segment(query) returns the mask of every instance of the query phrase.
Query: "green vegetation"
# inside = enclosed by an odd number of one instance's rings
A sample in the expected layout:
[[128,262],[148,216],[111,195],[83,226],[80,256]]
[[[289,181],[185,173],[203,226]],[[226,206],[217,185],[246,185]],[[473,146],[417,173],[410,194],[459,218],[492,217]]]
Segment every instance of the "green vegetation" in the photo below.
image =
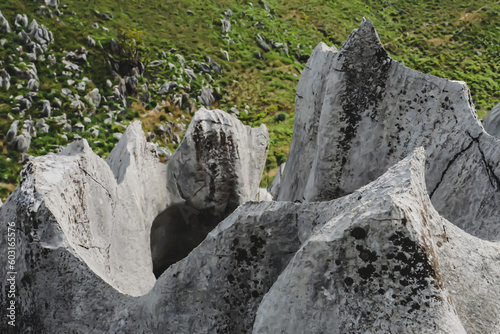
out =
[[[493,1],[426,1],[404,0],[395,1],[353,0],[268,1],[270,12],[257,0],[250,6],[250,1],[208,0],[177,1],[112,0],[62,1],[60,9],[63,15],[48,17],[37,11],[44,1],[2,1],[0,8],[15,33],[14,19],[17,13],[26,13],[30,21],[34,18],[53,32],[55,43],[50,47],[58,58],[64,57],[64,51],[75,51],[83,46],[88,49],[87,61],[81,65],[82,76],[90,79],[84,94],[95,87],[104,96],[114,95],[112,89],[106,86],[106,80],[111,79],[114,85],[118,84],[107,63],[109,53],[118,61],[126,60],[136,64],[140,61],[146,65],[145,72],[139,79],[136,95],[129,98],[126,110],[120,112],[115,122],[106,123],[106,114],[102,106],[96,110],[85,109],[78,113],[70,112],[70,101],[60,93],[63,88],[82,94],[66,83],[68,78],[62,75],[64,68],[60,61],[52,68],[39,66],[40,89],[38,93],[39,100],[59,98],[63,106],[51,116],[60,116],[65,112],[73,125],[88,117],[92,121],[79,136],[86,139],[98,154],[106,156],[117,140],[112,133],[123,132],[123,126],[136,117],[142,120],[146,131],[154,133],[162,145],[174,150],[179,143],[157,132],[156,125],[167,122],[188,124],[193,112],[175,105],[172,96],[156,95],[157,87],[173,78],[174,71],[167,63],[179,66],[180,61],[176,54],[182,55],[188,65],[194,68],[208,56],[222,66],[222,74],[199,75],[194,81],[183,79],[175,92],[181,94],[187,92],[195,98],[208,82],[218,100],[214,106],[227,111],[236,108],[242,121],[252,126],[267,124],[270,134],[271,146],[262,185],[267,186],[278,166],[286,160],[293,129],[295,92],[299,77],[312,50],[321,41],[339,48],[352,30],[358,27],[362,17],[370,18],[376,27],[381,39],[391,56],[411,68],[438,76],[467,82],[481,119],[500,99],[500,3]],[[7,115],[12,112],[12,96],[28,93],[26,87],[16,90],[15,86],[26,81],[12,75],[10,91],[0,90],[0,139],[2,151],[0,158],[0,197],[4,199],[17,181],[20,155],[9,149],[5,137],[11,122]],[[48,133],[37,133],[27,154],[38,155],[56,151],[74,138],[74,132],[61,137],[61,125],[53,120]],[[0,49],[1,68],[13,73],[15,65],[22,71],[26,55],[15,51],[17,35],[13,33],[0,36],[8,41]],[[232,10],[231,29],[228,33],[221,32],[226,10]],[[25,115],[40,118],[41,103],[37,102]],[[140,87],[149,84],[151,100],[144,103]],[[111,39],[119,41],[122,51],[111,50]],[[259,36],[271,47],[266,53],[258,42]],[[154,67],[146,66],[157,59],[165,60],[164,64]],[[98,43],[95,47],[88,47],[87,35]],[[117,109],[114,101],[107,101],[106,108]],[[89,130],[92,125],[100,132],[97,136]],[[221,50],[228,52],[228,61]]]

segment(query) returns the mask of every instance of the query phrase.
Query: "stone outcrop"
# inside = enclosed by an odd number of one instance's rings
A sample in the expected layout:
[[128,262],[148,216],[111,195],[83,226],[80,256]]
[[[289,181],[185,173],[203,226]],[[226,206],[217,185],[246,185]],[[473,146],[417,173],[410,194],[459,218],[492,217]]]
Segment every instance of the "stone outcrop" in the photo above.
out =
[[289,155],[276,198],[280,200],[317,201],[334,199],[350,193],[372,181],[418,146],[424,146],[427,153],[426,182],[433,205],[444,217],[473,235],[490,240],[500,240],[500,180],[500,147],[495,139],[487,135],[479,123],[466,83],[443,79],[409,69],[390,58],[384,49],[371,22],[365,19],[360,27],[352,33],[339,51],[321,44],[313,52],[302,75],[297,89],[294,133]]
[[[254,199],[257,194],[269,144],[269,137],[265,126],[253,129],[242,124],[237,118],[219,110],[210,111],[202,108],[195,115],[187,131],[183,141],[167,163],[167,188],[169,192],[168,211],[153,222],[151,243],[155,273],[158,277],[164,269],[184,257],[205,238],[208,233],[223,219],[241,204]],[[165,237],[173,242],[165,243]]]
[[[15,284],[3,278],[0,293],[0,309],[6,310],[10,302],[7,291],[16,289],[16,332],[51,333],[335,333],[500,333],[500,258],[495,177],[498,140],[486,134],[479,124],[464,84],[426,76],[403,67],[387,57],[370,22],[365,20],[338,52],[321,44],[311,57],[298,88],[296,122],[290,156],[277,181],[279,201],[245,202],[266,191],[258,188],[269,140],[265,127],[251,129],[223,111],[198,110],[181,144],[164,165],[156,157],[156,147],[146,141],[139,122],[131,124],[105,162],[94,154],[84,140],[72,143],[60,153],[31,159],[23,169],[19,186],[0,209],[0,233],[6,237],[11,228],[15,236]],[[8,256],[0,257],[0,275],[7,278]],[[13,332],[6,321],[0,323],[0,333]],[[0,237],[0,251],[6,253],[8,242]],[[461,214],[465,216],[452,221],[445,217]],[[402,91],[396,98],[394,87]]]
[[[43,225],[48,218],[56,230],[42,248],[63,248],[81,260],[99,277],[120,292],[134,296],[141,295],[150,290],[155,281],[151,251],[150,236],[153,223],[162,212],[173,205],[184,204],[212,217],[210,221],[200,221],[200,231],[195,243],[183,257],[202,240],[215,225],[243,202],[254,198],[258,190],[258,181],[267,155],[268,137],[265,127],[254,130],[244,126],[236,119],[222,111],[204,111],[197,113],[184,141],[167,165],[159,163],[155,146],[147,142],[139,122],[133,123],[124,134],[105,162],[94,154],[85,140],[74,142],[57,155],[51,154],[33,159],[24,170],[21,184],[7,202],[8,213],[2,210],[2,221],[18,221],[27,224],[33,219]],[[185,236],[183,240],[176,234],[177,240],[189,244],[190,238]],[[198,178],[193,182],[188,178],[193,175]],[[19,203],[33,203],[25,207]],[[176,189],[167,189],[167,183]]]

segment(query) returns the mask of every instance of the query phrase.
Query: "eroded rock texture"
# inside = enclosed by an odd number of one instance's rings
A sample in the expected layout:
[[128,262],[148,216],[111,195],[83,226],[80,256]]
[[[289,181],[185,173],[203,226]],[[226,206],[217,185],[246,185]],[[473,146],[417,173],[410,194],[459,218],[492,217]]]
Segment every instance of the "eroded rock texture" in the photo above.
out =
[[[237,118],[219,110],[210,111],[202,108],[195,115],[180,146],[167,163],[167,187],[169,194],[168,209],[153,222],[151,243],[154,271],[157,276],[170,265],[185,257],[191,250],[199,244],[214,227],[241,204],[254,199],[259,190],[260,181],[269,145],[269,137],[266,127],[252,128],[243,125]],[[165,242],[166,237],[173,242]]]
[[[482,132],[463,84],[423,75],[400,66],[387,57],[370,22],[365,20],[338,52],[321,45],[316,50],[301,81],[297,98],[297,119],[291,153],[280,180],[278,198],[288,196],[291,201],[242,202],[256,197],[269,139],[264,128],[250,129],[221,111],[200,110],[193,119],[184,140],[166,165],[158,163],[137,122],[129,128],[105,163],[93,154],[85,141],[75,142],[58,155],[34,158],[22,172],[20,186],[0,209],[0,233],[6,237],[9,225],[16,227],[16,329],[0,321],[1,333],[333,333],[500,333],[500,244],[496,241],[498,228],[495,180],[497,140]],[[7,310],[9,281],[1,280],[0,309]],[[8,258],[1,256],[1,277],[7,277]],[[443,218],[438,211],[450,216],[464,214],[457,223]],[[7,253],[7,238],[1,237],[0,251]],[[218,219],[223,219],[206,237],[198,231],[209,231]],[[331,73],[316,67],[314,58]],[[396,99],[395,86],[402,90]],[[143,264],[133,264],[143,256]],[[181,259],[177,253],[190,253]],[[456,226],[463,226],[476,237]],[[441,109],[431,113],[438,103]]]
[[426,170],[427,188],[436,209],[446,218],[473,235],[490,240],[500,240],[500,181],[500,148],[495,139],[486,135],[478,121],[466,83],[438,78],[409,69],[391,59],[385,51],[371,22],[367,19],[351,35],[339,51],[321,44],[315,49],[303,73],[297,90],[295,127],[289,157],[281,179],[277,200],[306,201],[330,200],[350,193],[372,181],[419,146],[425,147],[428,159]]
[[485,118],[483,124],[485,130],[491,135],[497,138],[500,138],[500,104],[497,104],[488,114]]

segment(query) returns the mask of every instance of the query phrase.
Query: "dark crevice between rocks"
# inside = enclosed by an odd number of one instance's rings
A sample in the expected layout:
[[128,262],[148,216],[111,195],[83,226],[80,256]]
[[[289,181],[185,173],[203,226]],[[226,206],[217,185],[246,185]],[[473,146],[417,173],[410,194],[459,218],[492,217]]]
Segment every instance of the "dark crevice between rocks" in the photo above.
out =
[[445,169],[442,174],[440,179],[437,183],[433,190],[430,192],[430,196],[428,197],[432,198],[435,192],[439,187],[443,180],[450,167],[454,164],[457,159],[471,147],[474,142],[474,138],[471,136],[473,140],[463,149],[454,155],[454,156],[448,163]]
[[495,188],[500,191],[500,180],[498,176],[497,176],[487,160],[485,155],[482,149],[481,148],[479,141],[480,135],[476,138],[473,137],[469,135],[477,145],[477,146],[482,158],[482,160],[485,165],[489,180],[493,188]]
[[215,215],[212,209],[199,210],[186,203],[172,205],[157,216],[153,222],[151,229],[150,239],[151,253],[153,265],[153,272],[156,278],[159,278],[164,271],[173,264],[183,259],[195,248],[201,243],[212,229],[216,227],[218,223],[224,219],[226,215]]

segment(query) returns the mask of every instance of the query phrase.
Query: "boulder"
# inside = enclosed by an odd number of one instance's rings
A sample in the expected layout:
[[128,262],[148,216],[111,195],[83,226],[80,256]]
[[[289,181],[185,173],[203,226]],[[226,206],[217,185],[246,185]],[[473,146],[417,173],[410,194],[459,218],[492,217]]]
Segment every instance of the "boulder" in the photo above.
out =
[[43,45],[51,44],[54,41],[52,32],[46,29],[46,27],[42,25],[39,25],[36,20],[33,20],[29,26],[28,28],[28,32],[31,38],[35,40],[39,43]]
[[162,95],[163,95],[170,91],[170,90],[174,90],[177,86],[178,85],[176,82],[170,81],[171,82],[166,82],[158,89],[157,94]]
[[98,108],[100,105],[102,97],[97,88],[95,88],[87,94],[85,98],[88,100],[89,104],[95,108]]
[[215,97],[213,95],[213,90],[210,86],[206,86],[202,88],[200,95],[198,98],[200,103],[206,107],[209,107],[215,103],[216,101]]
[[6,135],[6,139],[8,143],[12,142],[17,135],[17,129],[19,124],[19,120],[15,120],[10,126],[10,127]]
[[26,133],[24,133],[15,137],[14,137],[11,143],[11,147],[15,150],[20,153],[24,153],[28,151],[30,147],[31,140],[31,136]]
[[50,117],[51,116],[52,108],[50,104],[50,101],[46,100],[43,100],[42,103],[42,115],[48,117]]
[[28,82],[27,87],[30,91],[37,92],[39,89],[39,85],[40,87],[39,81],[35,79],[30,79]]
[[52,7],[57,9],[58,5],[58,0],[45,0],[45,5],[49,7]]
[[0,32],[6,34],[11,32],[11,29],[8,21],[2,14],[0,10],[0,12]]
[[17,14],[15,19],[15,23],[14,23],[16,28],[21,27],[28,27],[28,20],[27,15],[23,13],[24,14]]
[[11,78],[8,72],[4,69],[3,68],[0,72],[0,88],[4,88],[5,90],[9,90],[11,84],[10,83],[10,78]]
[[231,29],[231,25],[230,18],[226,16],[225,17],[221,19],[222,28],[222,32],[224,33],[228,33]]
[[500,240],[500,181],[500,147],[496,139],[486,134],[479,123],[466,83],[446,80],[412,70],[391,59],[383,47],[371,22],[365,19],[360,27],[352,33],[339,51],[322,43],[316,47],[303,72],[297,88],[294,133],[289,155],[276,199],[291,201],[318,201],[329,200],[349,194],[372,181],[418,146],[424,146],[429,157],[426,169],[426,185],[434,206],[443,216],[472,235],[489,240]]

